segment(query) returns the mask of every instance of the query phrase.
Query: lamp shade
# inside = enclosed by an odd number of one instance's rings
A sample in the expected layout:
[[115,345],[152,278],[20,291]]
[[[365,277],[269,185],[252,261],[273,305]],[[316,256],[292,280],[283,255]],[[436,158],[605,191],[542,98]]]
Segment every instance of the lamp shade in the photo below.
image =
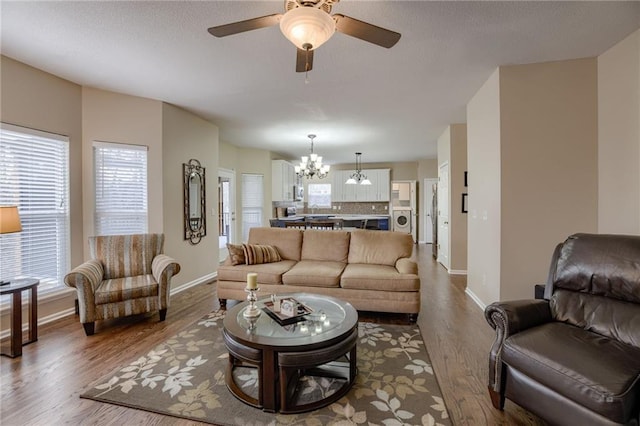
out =
[[20,219],[17,206],[0,206],[0,234],[13,233],[22,231]]
[[332,17],[328,13],[314,7],[300,7],[287,11],[280,21],[280,28],[282,33],[298,48],[304,50],[312,50],[317,48],[328,40],[332,36],[335,31],[335,23]]

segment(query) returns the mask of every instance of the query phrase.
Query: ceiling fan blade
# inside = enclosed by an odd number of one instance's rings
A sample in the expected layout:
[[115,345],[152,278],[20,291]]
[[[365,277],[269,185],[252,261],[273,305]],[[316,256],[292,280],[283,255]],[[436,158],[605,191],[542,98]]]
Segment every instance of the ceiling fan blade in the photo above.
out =
[[314,50],[309,50],[297,49],[296,64],[296,72],[306,72],[312,70],[313,62]]
[[347,35],[378,45],[382,47],[389,48],[395,45],[399,40],[402,34],[379,27],[341,14],[334,14],[333,17],[336,23],[336,30]]
[[282,14],[274,14],[223,25],[208,28],[208,32],[215,37],[223,37],[244,32],[277,25],[282,17]]

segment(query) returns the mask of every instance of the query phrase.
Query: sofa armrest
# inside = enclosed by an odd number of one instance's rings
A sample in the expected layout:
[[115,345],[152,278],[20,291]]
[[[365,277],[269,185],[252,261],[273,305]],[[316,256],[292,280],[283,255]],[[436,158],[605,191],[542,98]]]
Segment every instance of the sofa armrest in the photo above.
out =
[[492,328],[496,330],[496,338],[491,349],[489,359],[489,388],[498,393],[502,394],[502,390],[504,386],[504,369],[501,358],[502,351],[505,340],[510,336],[522,331],[551,321],[552,318],[548,300],[518,300],[516,301],[500,302],[496,302],[486,307],[484,312],[486,320]]
[[67,286],[76,288],[78,297],[80,321],[86,323],[95,321],[95,291],[103,280],[104,272],[103,264],[96,260],[90,260],[78,266],[65,275],[64,281]]
[[413,274],[418,275],[418,268],[417,263],[413,262],[408,258],[401,258],[396,261],[395,266],[399,273],[406,274]]
[[152,262],[152,274],[159,285],[159,289],[160,305],[161,309],[167,309],[169,301],[170,285],[172,276],[177,275],[180,271],[180,265],[172,258],[164,254],[156,255]]

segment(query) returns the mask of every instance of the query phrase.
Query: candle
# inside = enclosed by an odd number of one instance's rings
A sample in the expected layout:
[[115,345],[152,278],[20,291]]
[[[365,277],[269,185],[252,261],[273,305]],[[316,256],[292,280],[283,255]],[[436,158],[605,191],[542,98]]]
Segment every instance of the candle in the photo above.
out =
[[247,276],[247,289],[252,290],[258,289],[257,288],[257,273],[248,273]]

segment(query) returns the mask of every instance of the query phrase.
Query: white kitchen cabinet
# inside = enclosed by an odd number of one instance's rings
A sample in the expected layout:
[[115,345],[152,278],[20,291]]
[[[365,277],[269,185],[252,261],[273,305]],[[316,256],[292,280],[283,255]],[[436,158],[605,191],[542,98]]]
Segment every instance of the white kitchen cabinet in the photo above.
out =
[[377,201],[388,202],[390,198],[390,169],[365,169],[363,172],[371,182],[371,185],[350,185],[344,184],[353,172],[353,170],[341,170],[333,171],[332,186],[332,202],[375,202]]
[[379,201],[386,202],[390,201],[390,169],[376,169],[376,186],[375,201]]
[[284,160],[272,160],[272,201],[294,201],[294,187],[296,184],[296,178],[294,165]]
[[342,171],[338,170],[330,171],[332,188],[331,189],[331,196],[332,202],[340,202],[344,201],[343,198],[343,190],[344,182],[342,179],[343,175]]

